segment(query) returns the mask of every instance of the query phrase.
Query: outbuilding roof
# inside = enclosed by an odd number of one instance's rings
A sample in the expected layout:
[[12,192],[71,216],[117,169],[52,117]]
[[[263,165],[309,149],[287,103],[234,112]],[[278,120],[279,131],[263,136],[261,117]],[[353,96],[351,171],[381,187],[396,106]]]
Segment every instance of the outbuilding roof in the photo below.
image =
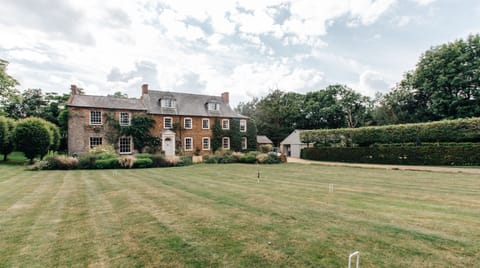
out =
[[260,144],[273,144],[273,142],[266,136],[262,135],[258,135],[257,138],[257,143]]
[[300,138],[300,134],[303,130],[296,129],[280,143],[281,145],[286,144],[294,145],[304,144],[306,143],[301,142]]

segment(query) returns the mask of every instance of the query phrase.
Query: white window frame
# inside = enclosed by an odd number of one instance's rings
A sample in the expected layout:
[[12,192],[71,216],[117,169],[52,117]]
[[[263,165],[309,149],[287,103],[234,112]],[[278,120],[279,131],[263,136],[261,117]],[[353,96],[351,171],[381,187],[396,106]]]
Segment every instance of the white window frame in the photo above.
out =
[[[193,122],[192,118],[184,118],[184,128],[187,129],[192,129],[193,127]],[[187,127],[186,121],[189,120],[190,120],[190,127]]]
[[[91,149],[95,147],[95,146],[99,146],[103,145],[103,137],[89,137],[89,148]],[[100,139],[100,143],[98,144],[92,145],[92,139]]]
[[[119,122],[120,126],[130,126],[131,124],[131,113],[127,112],[120,112],[119,115]],[[122,122],[122,114],[124,114],[128,115],[128,123],[126,123],[126,124]]]
[[[208,118],[202,118],[202,129],[210,129],[210,119]],[[204,122],[206,121],[207,123],[207,128],[204,127]]]
[[[90,111],[90,125],[101,125],[103,124],[102,115],[102,111]],[[94,113],[99,113],[100,115],[99,114],[100,123],[96,122],[92,122],[92,119],[95,117],[92,117],[93,112]]]
[[[171,129],[173,126],[173,118],[171,117],[164,117],[163,120],[163,128],[166,129]],[[166,125],[166,119],[170,119],[170,125],[168,128]]]
[[209,102],[207,106],[208,106],[208,110],[211,111],[219,111],[220,107],[220,104],[215,102]]
[[[202,150],[210,150],[211,146],[210,148],[210,138],[208,137],[202,137]],[[209,141],[207,143],[208,147],[205,147],[205,141]]]
[[[222,148],[228,150],[230,150],[230,137],[223,137],[222,140]],[[227,147],[225,147],[225,142],[227,139]]]
[[[221,125],[223,130],[229,130],[230,128],[230,120],[228,119],[222,119],[222,125]],[[224,127],[224,122],[226,122],[226,127]]]
[[175,108],[176,104],[175,100],[170,98],[164,98],[166,99],[161,99],[160,101],[162,109],[163,108]]
[[[121,137],[120,137],[118,142],[119,148],[118,146],[119,150],[118,148],[119,151],[119,154],[131,154],[132,152],[132,137],[128,136],[129,137],[123,136]],[[122,152],[122,139],[129,139],[129,149],[128,153],[127,151]]]
[[242,145],[241,143],[242,147],[242,150],[246,150],[248,147],[248,141],[247,137],[242,137],[242,141],[241,139]]
[[[241,119],[240,122],[240,132],[246,132],[247,130],[247,121],[245,119]],[[243,131],[242,129],[243,126]]]
[[[193,151],[193,138],[191,137],[185,137],[184,140],[184,150],[187,151]],[[190,148],[187,148],[187,140],[190,140],[191,141],[190,146]]]

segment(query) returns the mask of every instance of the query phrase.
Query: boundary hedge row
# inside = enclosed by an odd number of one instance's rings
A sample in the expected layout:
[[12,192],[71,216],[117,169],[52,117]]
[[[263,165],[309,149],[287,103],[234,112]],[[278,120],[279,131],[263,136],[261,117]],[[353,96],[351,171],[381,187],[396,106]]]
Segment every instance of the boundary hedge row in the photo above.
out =
[[415,147],[411,146],[403,147],[364,147],[342,148],[338,147],[316,148],[308,148],[302,149],[301,158],[305,159],[323,161],[351,162],[360,163],[400,164],[409,165],[457,165],[459,166],[480,165],[480,145],[473,145],[469,146],[423,146]]
[[405,143],[412,142],[416,143],[427,142],[480,142],[480,118],[472,118],[468,119],[447,120],[427,123],[407,124],[386,126],[370,127],[365,127],[352,129],[312,130],[303,131],[300,135],[301,140],[306,143],[315,143],[319,146],[329,146],[336,145],[341,147],[362,146],[369,146],[373,144],[394,143]]

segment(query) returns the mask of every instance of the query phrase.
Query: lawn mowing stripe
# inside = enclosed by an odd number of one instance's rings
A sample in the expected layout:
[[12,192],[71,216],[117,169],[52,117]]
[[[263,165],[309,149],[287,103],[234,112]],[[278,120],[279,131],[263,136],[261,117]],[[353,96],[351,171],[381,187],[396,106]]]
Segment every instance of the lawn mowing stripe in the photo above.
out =
[[68,195],[64,200],[64,205],[61,211],[61,220],[58,225],[57,238],[53,244],[54,251],[49,256],[52,266],[86,266],[95,255],[94,240],[94,232],[88,218],[88,203],[87,199],[86,186],[81,173],[79,178],[76,171],[74,176],[66,178],[67,190],[70,190]]
[[18,257],[19,252],[27,240],[32,230],[32,226],[45,209],[49,209],[48,205],[60,188],[60,184],[56,180],[47,178],[23,178],[30,181],[30,188],[28,188],[25,195],[20,195],[18,200],[14,204],[10,206],[8,210],[2,213],[0,220],[0,251],[0,263],[7,266],[11,266],[13,261]]
[[[136,238],[139,245],[149,258],[142,260],[146,263],[154,264],[162,263],[162,265],[185,265],[189,266],[194,265],[210,266],[213,265],[207,257],[203,257],[197,253],[188,240],[182,238],[174,227],[176,226],[167,218],[172,215],[167,215],[162,209],[152,204],[152,201],[143,197],[143,193],[136,191],[136,185],[133,189],[129,187],[127,191],[122,192],[122,196],[129,205],[123,209],[128,211],[128,207],[133,207],[136,209],[129,212],[134,214],[140,219],[137,223],[139,227],[149,234],[147,235],[136,230],[132,230],[132,235]],[[119,182],[110,177],[103,178],[111,184],[117,184]],[[141,181],[136,181],[136,184],[141,183]],[[123,183],[128,183],[128,181],[123,181]],[[194,254],[196,256],[187,257]],[[183,254],[176,257],[179,254]]]
[[57,179],[58,183],[60,186],[58,190],[55,194],[52,194],[53,197],[47,205],[41,212],[35,220],[34,224],[30,227],[31,231],[28,237],[25,241],[25,245],[18,254],[15,259],[14,266],[42,266],[47,267],[52,265],[51,260],[49,257],[52,253],[53,248],[51,246],[54,242],[58,234],[58,225],[61,220],[62,215],[61,215],[64,208],[64,201],[70,194],[71,189],[68,186],[68,181],[73,179],[71,172],[63,172],[62,176]]
[[4,181],[0,186],[1,189],[0,194],[0,211],[4,211],[8,209],[14,205],[17,201],[21,199],[25,196],[31,194],[36,188],[31,186],[39,183],[39,179],[44,178],[40,173],[27,172],[29,173],[9,174],[14,178]]

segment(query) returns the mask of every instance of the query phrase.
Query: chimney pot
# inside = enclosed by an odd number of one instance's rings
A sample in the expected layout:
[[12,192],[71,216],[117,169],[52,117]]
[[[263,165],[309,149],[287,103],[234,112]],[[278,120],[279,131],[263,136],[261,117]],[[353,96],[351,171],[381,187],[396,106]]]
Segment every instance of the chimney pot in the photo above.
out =
[[142,96],[146,94],[148,94],[148,84],[143,84],[142,87]]
[[229,92],[223,92],[221,95],[223,102],[228,105],[229,103]]
[[75,85],[71,85],[71,95],[77,95],[78,91],[77,93],[77,86]]

